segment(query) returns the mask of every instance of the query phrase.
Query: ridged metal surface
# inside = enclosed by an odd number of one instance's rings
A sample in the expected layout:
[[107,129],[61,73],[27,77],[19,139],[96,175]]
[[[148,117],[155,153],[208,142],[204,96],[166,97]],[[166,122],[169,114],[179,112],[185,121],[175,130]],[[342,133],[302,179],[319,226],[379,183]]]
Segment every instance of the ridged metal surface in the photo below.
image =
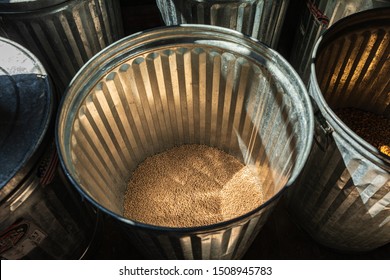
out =
[[305,4],[299,20],[300,22],[295,36],[290,58],[289,60],[305,83],[309,83],[311,56],[315,45],[317,41],[326,29],[333,25],[334,23],[343,18],[354,13],[374,8],[390,6],[390,1],[386,0],[375,0],[371,1],[361,0],[331,0],[305,0]]
[[[255,164],[260,167],[269,165],[269,171],[264,167],[263,177],[273,177],[278,190],[285,185],[297,156],[293,148],[296,142],[295,135],[289,130],[294,130],[295,124],[288,118],[290,102],[286,97],[287,105],[284,100],[284,89],[274,89],[273,95],[266,95],[274,86],[269,75],[245,59],[229,53],[201,48],[171,48],[140,56],[123,64],[114,70],[100,82],[82,103],[74,122],[71,148],[73,165],[83,182],[93,182],[111,204],[120,205],[118,197],[105,190],[107,185],[123,185],[129,174],[146,157],[180,144],[191,143],[204,144],[222,149],[236,156],[247,164]],[[277,154],[273,154],[273,149],[278,150]],[[264,96],[261,100],[257,94]],[[279,148],[277,141],[281,141]],[[259,138],[258,134],[265,135]]]
[[236,223],[232,226],[206,232],[198,231],[194,231],[189,234],[185,232],[175,231],[177,232],[160,232],[144,230],[138,228],[134,229],[133,227],[127,225],[127,232],[129,237],[143,254],[152,259],[186,259],[190,260],[203,259],[224,259],[229,260],[242,258],[248,248],[267,219],[277,202],[275,199],[272,204],[265,208],[249,219]]
[[32,11],[27,10],[23,11],[18,10],[14,12],[10,11],[4,12],[0,12],[0,36],[8,38],[21,44],[35,54],[44,65],[51,76],[52,80],[59,90],[61,95],[77,71],[94,55],[102,49],[123,36],[123,30],[120,11],[119,0],[115,0],[111,1],[107,0],[72,0],[61,4]]
[[317,132],[316,137],[327,140],[315,145],[300,178],[290,192],[290,208],[299,223],[316,239],[327,246],[346,251],[366,251],[374,249],[390,242],[390,158],[380,154],[378,150],[359,137],[342,123],[332,110],[340,108],[352,107],[382,115],[390,119],[390,84],[389,80],[390,66],[389,54],[390,50],[390,9],[363,13],[341,21],[330,28],[321,40],[316,54],[315,67],[317,79],[311,74],[310,93],[316,101],[322,114],[332,129],[332,133],[327,136]]
[[[294,180],[304,161],[310,146],[312,118],[310,105],[303,86],[281,57],[237,33],[226,29],[201,26],[187,26],[174,28],[164,28],[121,41],[85,67],[68,92],[58,123],[58,141],[64,165],[71,175],[73,182],[92,202],[122,221],[130,230],[135,239],[151,253],[151,257],[186,258],[240,258],[246,250],[257,233],[285,185]],[[147,157],[172,147],[188,143],[197,143],[217,147],[240,159],[243,163],[257,166],[263,183],[266,205],[232,222],[202,228],[184,229],[164,229],[160,227],[146,226],[123,218],[123,200],[127,182],[132,171]]]
[[255,38],[274,48],[277,47],[289,0],[252,0],[248,1],[244,0],[230,0],[224,1],[218,0],[214,1],[190,0],[156,0],[157,4],[163,19],[167,25],[174,25],[186,23],[201,24],[210,24],[233,29]]

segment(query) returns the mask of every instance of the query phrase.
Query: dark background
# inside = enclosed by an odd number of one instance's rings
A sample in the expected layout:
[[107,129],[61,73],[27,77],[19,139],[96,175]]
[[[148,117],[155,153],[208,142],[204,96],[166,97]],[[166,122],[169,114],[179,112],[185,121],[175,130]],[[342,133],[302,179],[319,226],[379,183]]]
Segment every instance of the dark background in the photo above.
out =
[[[370,252],[362,253],[347,253],[339,252],[323,246],[317,243],[306,233],[293,223],[285,206],[283,197],[275,210],[271,215],[269,219],[244,257],[244,259],[264,259],[279,260],[283,259],[300,260],[350,259],[354,260],[381,259],[390,259],[390,244]],[[114,220],[101,214],[100,221],[100,229],[97,231],[95,240],[93,244],[85,257],[87,259],[144,259],[144,256],[133,247],[125,234]],[[121,0],[122,13],[125,35],[129,35],[144,30],[164,25],[154,0]],[[299,16],[300,7],[302,0],[290,2],[280,40],[280,47],[278,51],[287,58],[290,52],[289,48],[292,44],[294,34],[297,27],[297,20]]]

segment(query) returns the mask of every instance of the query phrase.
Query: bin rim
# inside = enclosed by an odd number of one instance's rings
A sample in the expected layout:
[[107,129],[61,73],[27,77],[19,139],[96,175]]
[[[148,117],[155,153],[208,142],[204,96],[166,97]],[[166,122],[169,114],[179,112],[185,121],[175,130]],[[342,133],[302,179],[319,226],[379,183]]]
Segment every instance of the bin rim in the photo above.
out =
[[[286,189],[292,185],[301,172],[307,160],[312,147],[314,128],[314,115],[310,98],[305,85],[295,70],[282,55],[265,44],[256,39],[231,29],[218,26],[198,24],[179,24],[181,25],[163,26],[149,29],[132,34],[121,39],[108,46],[99,52],[88,61],[76,74],[68,86],[61,100],[56,120],[55,133],[55,140],[59,156],[59,160],[66,176],[73,186],[90,202],[96,207],[107,214],[130,226],[139,227],[148,230],[156,230],[177,235],[184,234],[189,232],[197,234],[217,232],[234,224],[244,223],[252,218],[261,214],[261,210],[275,202],[280,198]],[[236,43],[240,42],[244,46],[249,46],[262,54],[273,55],[273,63],[284,70],[294,77],[294,82],[301,92],[300,94],[295,94],[300,97],[302,104],[308,109],[304,112],[308,115],[306,137],[305,141],[306,146],[302,150],[301,155],[301,159],[294,167],[294,171],[286,184],[269,199],[259,206],[249,212],[237,217],[221,222],[209,225],[190,227],[171,227],[152,225],[128,219],[108,209],[97,202],[75,179],[72,175],[65,161],[64,152],[64,148],[61,144],[63,133],[60,128],[63,126],[65,112],[69,111],[69,107],[76,102],[80,103],[83,98],[82,93],[76,96],[77,92],[82,92],[86,93],[86,88],[93,88],[93,86],[87,86],[83,83],[84,79],[77,79],[83,75],[96,78],[90,84],[95,84],[103,75],[116,67],[123,61],[129,59],[129,57],[115,57],[115,54],[125,50],[128,52],[153,41],[160,41],[159,34],[169,31],[172,32],[181,32],[183,36],[193,37],[195,35],[216,35],[213,39],[222,41],[222,36],[228,36]],[[155,45],[152,45],[153,49],[157,49]],[[76,87],[78,90],[71,90]],[[68,100],[73,100],[71,104]],[[67,127],[68,132],[71,127]],[[136,51],[132,56],[137,54]]]

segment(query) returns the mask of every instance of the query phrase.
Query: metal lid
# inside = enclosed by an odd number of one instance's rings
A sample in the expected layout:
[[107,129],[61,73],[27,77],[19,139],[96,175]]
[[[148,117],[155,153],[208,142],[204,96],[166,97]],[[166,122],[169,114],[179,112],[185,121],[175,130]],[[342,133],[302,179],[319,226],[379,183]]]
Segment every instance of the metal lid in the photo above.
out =
[[45,70],[36,57],[23,47],[16,43],[7,39],[0,37],[0,199],[13,190],[31,169],[40,155],[37,151],[43,142],[50,123],[54,101],[50,86],[49,79]]
[[69,0],[0,0],[0,13],[3,12],[25,12],[42,9],[60,4],[64,2],[67,2]]

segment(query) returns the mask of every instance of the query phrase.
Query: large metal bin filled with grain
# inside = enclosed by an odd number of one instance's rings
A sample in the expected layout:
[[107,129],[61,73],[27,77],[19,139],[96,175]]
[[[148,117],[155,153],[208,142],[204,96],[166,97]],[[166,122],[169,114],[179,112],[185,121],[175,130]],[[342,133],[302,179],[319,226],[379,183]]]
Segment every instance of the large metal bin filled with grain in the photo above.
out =
[[77,71],[95,54],[113,42],[123,37],[123,25],[121,16],[119,0],[20,0],[14,1],[0,0],[0,36],[10,39],[20,44],[32,52],[41,61],[57,89],[60,97]]
[[101,52],[85,65],[72,82],[64,99],[58,119],[56,133],[61,162],[71,182],[88,200],[120,223],[141,252],[152,258],[185,259],[237,259],[242,257],[267,219],[280,197],[295,180],[305,162],[311,147],[314,123],[311,104],[304,85],[292,68],[279,54],[257,41],[230,29],[204,25],[186,25],[174,27],[163,27],[133,35],[115,43]]
[[331,27],[321,38],[314,49],[309,93],[318,105],[315,138],[313,149],[299,180],[289,193],[289,208],[298,223],[312,235],[319,242],[335,249],[346,251],[367,251],[377,248],[390,242],[390,97],[390,74],[390,8],[381,8],[358,13],[344,18]]
[[206,24],[219,26],[236,30],[257,39],[271,47],[276,49],[278,45],[281,32],[290,0],[156,0],[162,18],[166,25],[189,24]]

